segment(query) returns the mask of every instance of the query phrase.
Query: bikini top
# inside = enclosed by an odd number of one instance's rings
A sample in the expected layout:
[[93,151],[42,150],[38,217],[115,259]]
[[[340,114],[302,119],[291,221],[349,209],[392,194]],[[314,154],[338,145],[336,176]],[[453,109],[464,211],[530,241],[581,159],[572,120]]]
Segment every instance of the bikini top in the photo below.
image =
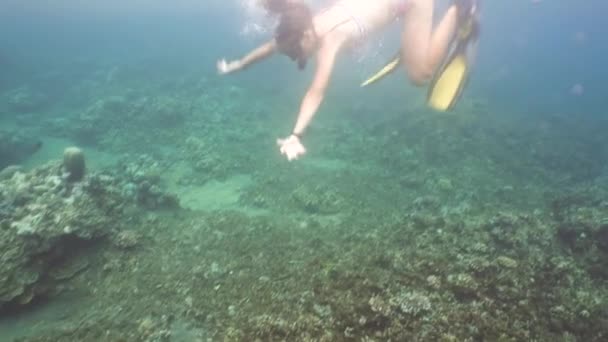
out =
[[[359,31],[360,35],[360,39],[365,38],[370,31],[368,26],[362,18],[355,14],[349,6],[342,1],[338,1],[331,7],[339,7],[346,13],[349,18],[339,23],[332,28],[329,32],[346,23],[352,21],[357,27]],[[398,18],[404,16],[411,6],[411,0],[394,0],[393,6],[395,13],[395,17]],[[329,9],[323,10],[325,11]]]

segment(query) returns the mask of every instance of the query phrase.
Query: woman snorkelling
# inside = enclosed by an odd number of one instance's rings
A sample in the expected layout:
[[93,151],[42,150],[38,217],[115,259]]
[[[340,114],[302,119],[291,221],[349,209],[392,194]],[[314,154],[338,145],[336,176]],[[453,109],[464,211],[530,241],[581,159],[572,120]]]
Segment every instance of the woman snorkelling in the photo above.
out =
[[[456,41],[461,47],[466,47],[471,37],[476,36],[477,0],[455,0],[434,29],[433,26],[434,0],[339,0],[315,15],[304,2],[296,0],[262,0],[262,5],[270,12],[279,15],[279,22],[273,39],[255,49],[242,58],[229,62],[223,59],[216,63],[219,74],[227,74],[242,70],[277,53],[285,55],[292,59],[303,70],[311,58],[316,56],[316,68],[313,80],[302,100],[294,129],[288,137],[277,141],[281,152],[290,160],[296,159],[307,151],[300,140],[323,100],[338,55],[344,48],[353,46],[368,38],[372,34],[388,27],[397,19],[403,19],[401,50],[389,69],[383,69],[382,75],[394,70],[397,65],[403,64],[412,83],[422,85],[442,79],[440,70],[446,69],[451,70],[450,61],[445,58],[455,54],[450,52],[466,49],[451,48]],[[451,106],[459,95],[466,78],[466,67],[453,90],[444,95],[445,84],[442,88],[442,94],[438,98],[447,103],[446,108]]]

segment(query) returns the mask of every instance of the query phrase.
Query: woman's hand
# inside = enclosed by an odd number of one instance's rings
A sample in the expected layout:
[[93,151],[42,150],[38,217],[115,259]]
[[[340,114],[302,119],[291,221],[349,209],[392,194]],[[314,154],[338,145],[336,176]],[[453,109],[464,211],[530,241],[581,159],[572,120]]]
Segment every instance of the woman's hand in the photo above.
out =
[[307,152],[306,151],[305,147],[301,144],[300,140],[297,136],[293,134],[285,139],[278,139],[277,144],[279,145],[281,154],[285,155],[289,161],[297,159],[300,156]]
[[224,59],[222,59],[217,62],[217,70],[220,75],[223,75],[231,73],[238,70],[242,68],[242,64],[240,60],[239,60],[228,62]]

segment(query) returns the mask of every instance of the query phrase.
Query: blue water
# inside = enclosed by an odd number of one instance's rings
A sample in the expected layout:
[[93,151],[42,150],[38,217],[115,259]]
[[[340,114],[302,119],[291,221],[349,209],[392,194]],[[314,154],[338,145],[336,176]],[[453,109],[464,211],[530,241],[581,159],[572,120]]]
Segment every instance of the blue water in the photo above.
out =
[[[74,1],[44,2],[6,0],[0,6],[2,44],[0,52],[5,64],[16,60],[31,67],[42,68],[49,64],[74,64],[85,61],[100,63],[135,63],[156,62],[168,65],[179,65],[190,71],[213,73],[215,59],[223,56],[238,56],[266,38],[262,34],[246,36],[238,35],[247,20],[252,20],[237,2],[179,1],[170,5],[158,1],[138,2],[128,5],[113,1],[90,5],[78,4]],[[601,64],[608,48],[604,42],[605,26],[601,14],[608,10],[608,4],[602,1],[520,1],[510,2],[484,1],[483,32],[475,77],[471,84],[471,91],[486,96],[501,106],[510,106],[519,111],[530,109],[546,112],[565,110],[591,112],[599,115],[606,101],[601,82],[608,72]],[[278,59],[238,79],[242,83],[252,79],[251,74],[279,67],[280,72],[274,73],[278,83],[293,79],[293,68]],[[571,96],[568,91],[576,84],[584,85],[584,96]],[[386,41],[387,48],[390,52],[397,41]],[[339,76],[348,77],[343,71]],[[339,83],[334,88],[342,89]]]

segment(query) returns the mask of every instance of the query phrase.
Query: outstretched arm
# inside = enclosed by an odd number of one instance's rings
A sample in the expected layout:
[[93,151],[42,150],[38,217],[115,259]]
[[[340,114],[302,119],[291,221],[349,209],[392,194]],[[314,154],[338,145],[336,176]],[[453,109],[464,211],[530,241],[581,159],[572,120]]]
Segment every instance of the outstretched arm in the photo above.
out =
[[256,63],[273,55],[276,50],[276,44],[274,40],[272,40],[258,47],[252,51],[242,58],[238,60],[227,62],[224,58],[217,62],[217,69],[220,74],[227,74],[245,69],[251,65]]
[[318,51],[318,62],[316,72],[312,83],[302,101],[296,123],[293,132],[288,138],[279,140],[280,149],[281,153],[286,155],[288,160],[297,159],[299,155],[304,154],[305,150],[300,141],[301,136],[307,128],[322,102],[334,68],[335,60],[341,44],[327,44]]
[[339,47],[331,45],[320,49],[318,53],[318,63],[315,75],[311,85],[307,91],[302,101],[299,112],[296,124],[294,128],[293,133],[298,136],[302,135],[312,120],[324,98],[327,87],[329,83],[334,66],[336,57]]

